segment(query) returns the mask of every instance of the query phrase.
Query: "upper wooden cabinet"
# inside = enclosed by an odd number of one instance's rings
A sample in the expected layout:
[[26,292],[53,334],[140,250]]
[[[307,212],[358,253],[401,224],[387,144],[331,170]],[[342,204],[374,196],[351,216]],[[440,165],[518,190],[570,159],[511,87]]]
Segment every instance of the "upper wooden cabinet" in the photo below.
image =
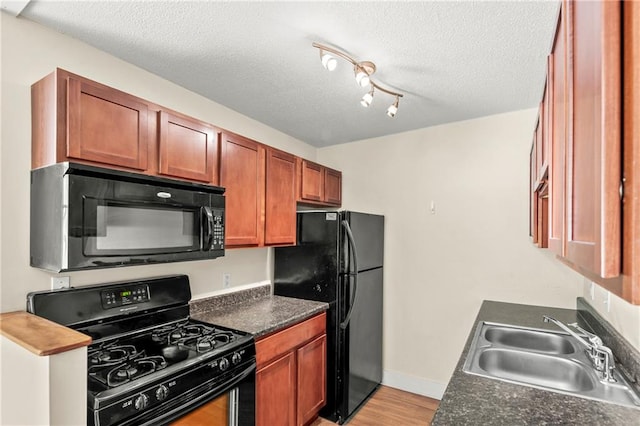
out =
[[264,241],[265,245],[295,244],[296,240],[296,156],[271,148],[267,148],[266,155],[266,172],[265,221],[265,232]]
[[640,55],[636,43],[640,36],[640,7],[634,2],[600,1],[564,1],[561,6],[557,30],[549,60],[547,89],[549,128],[548,160],[549,164],[549,246],[563,261],[588,278],[634,304],[640,304],[640,267],[637,261],[640,248],[640,200],[636,183],[640,169],[638,152],[640,137],[639,111],[640,76]]
[[565,195],[565,156],[567,140],[567,122],[566,81],[567,77],[566,62],[566,41],[567,37],[566,10],[565,5],[561,5],[557,28],[551,53],[548,59],[547,68],[548,75],[547,82],[549,98],[549,109],[548,113],[549,121],[549,204],[549,248],[558,255],[564,255]]
[[164,175],[214,184],[218,185],[218,141],[219,131],[212,126],[189,117],[161,110],[159,122],[159,173]]
[[222,132],[220,179],[221,186],[226,188],[226,247],[278,245],[290,245],[296,243],[296,157],[292,155],[263,145],[257,142],[229,132]]
[[225,188],[226,206],[225,210],[226,222],[226,246],[260,246],[264,240],[264,229],[263,225],[265,186],[265,148],[257,142],[229,132],[222,132],[221,148],[220,185]]
[[86,161],[142,171],[147,171],[150,136],[148,123],[150,113],[148,103],[133,96],[72,74],[60,69],[32,85],[32,168],[65,161]]
[[90,163],[102,166],[226,187],[226,247],[251,247],[275,245],[291,245],[296,243],[296,202],[325,206],[339,206],[341,202],[341,172],[305,160],[236,134],[219,129],[213,125],[168,109],[61,69],[57,70],[32,85],[32,169],[67,161]]
[[302,159],[300,162],[300,189],[298,201],[302,203],[331,206],[340,206],[342,197],[341,188],[342,190],[342,176],[341,172],[328,168],[307,160]]
[[621,5],[618,1],[574,1],[566,3],[568,30],[568,66],[569,130],[571,136],[567,139],[566,186],[566,258],[571,262],[604,278],[614,277],[620,275],[621,233],[621,205],[619,191],[621,175]]

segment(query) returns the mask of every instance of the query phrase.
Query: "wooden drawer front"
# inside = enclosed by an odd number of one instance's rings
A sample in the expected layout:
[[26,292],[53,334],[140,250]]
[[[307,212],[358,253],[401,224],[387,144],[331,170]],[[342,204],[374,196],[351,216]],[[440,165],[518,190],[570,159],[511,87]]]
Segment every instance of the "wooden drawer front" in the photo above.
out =
[[325,333],[326,327],[326,314],[324,312],[316,316],[259,340],[256,343],[256,356],[257,368],[259,369],[270,361],[283,354],[291,351],[315,337]]

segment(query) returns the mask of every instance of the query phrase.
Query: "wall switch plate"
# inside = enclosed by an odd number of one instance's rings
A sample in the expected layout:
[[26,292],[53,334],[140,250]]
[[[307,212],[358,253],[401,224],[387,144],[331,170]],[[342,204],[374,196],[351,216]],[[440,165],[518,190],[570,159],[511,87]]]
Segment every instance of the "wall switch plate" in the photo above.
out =
[[607,291],[605,300],[604,301],[604,305],[605,303],[607,313],[609,313],[611,309],[611,293]]
[[223,273],[223,288],[229,288],[231,284],[231,274],[227,273]]
[[436,214],[436,210],[435,201],[432,200],[430,203],[430,212],[433,216],[434,215]]
[[62,276],[60,277],[51,277],[51,290],[53,290],[65,288],[69,288],[70,286],[70,277],[68,276]]

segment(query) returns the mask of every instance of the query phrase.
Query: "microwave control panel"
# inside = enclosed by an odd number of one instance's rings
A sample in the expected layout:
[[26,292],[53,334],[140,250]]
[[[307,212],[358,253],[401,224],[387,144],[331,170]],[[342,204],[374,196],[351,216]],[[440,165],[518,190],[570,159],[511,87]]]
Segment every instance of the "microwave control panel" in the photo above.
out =
[[104,309],[116,308],[116,307],[150,301],[150,297],[148,285],[144,284],[140,284],[103,291],[101,292],[102,304]]
[[213,235],[212,234],[213,240],[210,250],[215,250],[224,249],[224,220],[223,211],[213,211],[213,225],[212,229]]

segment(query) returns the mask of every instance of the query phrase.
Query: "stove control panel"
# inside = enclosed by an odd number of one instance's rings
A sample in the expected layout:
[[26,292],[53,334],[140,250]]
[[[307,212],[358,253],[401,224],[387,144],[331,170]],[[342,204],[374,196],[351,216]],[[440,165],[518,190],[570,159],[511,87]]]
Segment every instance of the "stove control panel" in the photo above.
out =
[[145,284],[139,284],[137,285],[129,285],[129,286],[106,290],[101,292],[102,305],[104,309],[108,309],[115,308],[127,305],[135,304],[149,301],[150,299],[149,287]]

